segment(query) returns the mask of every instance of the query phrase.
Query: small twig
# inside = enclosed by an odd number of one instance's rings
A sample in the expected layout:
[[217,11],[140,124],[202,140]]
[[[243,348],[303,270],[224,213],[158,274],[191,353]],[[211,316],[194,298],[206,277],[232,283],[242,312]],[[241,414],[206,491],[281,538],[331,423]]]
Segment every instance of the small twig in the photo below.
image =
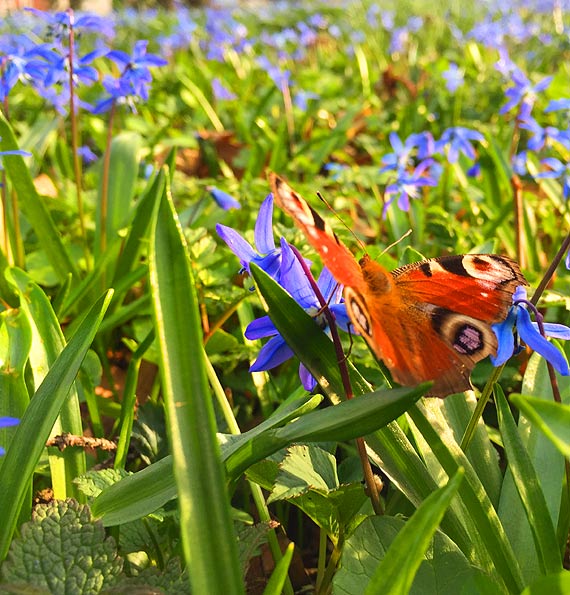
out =
[[46,447],[57,447],[60,451],[64,451],[68,447],[93,448],[105,451],[111,451],[116,450],[117,444],[113,441],[102,438],[98,438],[74,435],[69,433],[63,433],[63,434],[55,436],[46,442]]

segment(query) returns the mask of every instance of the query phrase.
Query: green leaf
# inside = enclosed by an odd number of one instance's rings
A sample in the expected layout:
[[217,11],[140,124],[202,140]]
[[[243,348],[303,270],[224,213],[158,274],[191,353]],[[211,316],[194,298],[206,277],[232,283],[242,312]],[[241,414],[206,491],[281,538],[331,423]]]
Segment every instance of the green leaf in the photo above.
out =
[[123,562],[119,556],[113,539],[107,538],[101,522],[93,521],[88,507],[69,499],[65,501],[54,501],[46,505],[38,505],[33,512],[32,520],[22,526],[20,535],[13,541],[6,559],[1,568],[3,580],[7,583],[23,587],[29,585],[48,589],[52,593],[65,593],[71,595],[80,595],[86,593],[97,593],[105,588],[113,586],[122,570]]
[[[261,294],[265,301],[268,314],[287,344],[315,377],[324,391],[334,403],[344,399],[344,389],[341,378],[336,354],[332,342],[312,318],[296,303],[294,299],[265,272],[254,264],[251,264],[251,273]],[[370,391],[370,387],[362,377],[349,365],[349,372],[354,394],[362,394]]]
[[382,561],[377,567],[371,580],[366,589],[365,594],[382,593],[395,594],[408,592],[425,555],[430,542],[437,529],[446,510],[456,493],[464,475],[463,469],[459,468],[455,476],[451,478],[446,486],[439,489],[428,497],[405,524],[389,547]]
[[230,506],[216,433],[214,411],[205,369],[202,331],[195,282],[189,265],[187,245],[170,196],[166,193],[160,205],[156,222],[151,238],[149,257],[150,282],[156,331],[161,357],[161,378],[165,398],[181,522],[181,536],[193,588],[196,592],[243,593],[243,583],[239,567],[236,538],[231,519]]
[[6,555],[28,485],[51,430],[63,405],[68,397],[70,389],[82,362],[91,344],[112,296],[111,289],[95,303],[49,370],[42,383],[37,389],[18,426],[10,448],[6,454],[0,472],[0,535],[0,560]]
[[[462,522],[462,527],[452,526],[453,531],[450,535],[472,562],[482,567],[496,582],[503,581],[509,590],[520,591],[523,585],[523,581],[520,568],[507,538],[496,511],[465,454],[444,426],[442,428],[427,412],[419,402],[407,412],[448,477],[454,475],[460,467],[465,468],[465,478],[459,488],[459,499],[453,502],[452,507],[457,502],[459,506],[456,512]],[[449,529],[444,528],[447,534]]]
[[[18,269],[11,269],[7,274],[7,278],[16,289],[20,298],[21,309],[27,317],[32,333],[32,348],[30,352],[29,363],[36,388],[41,384],[48,370],[54,363],[64,347],[65,341],[60,325],[48,297],[40,287],[31,280],[28,274]],[[80,498],[80,494],[76,494],[72,481],[76,477],[85,472],[85,453],[80,449],[67,449],[62,452],[55,447],[48,450],[52,484],[55,497],[60,499],[71,496]],[[53,436],[68,432],[74,435],[82,435],[83,430],[79,400],[76,388],[72,387],[60,410],[58,418],[49,435]]]
[[125,477],[132,474],[122,469],[103,469],[101,470],[91,470],[74,480],[74,482],[82,493],[90,498],[94,498],[100,494],[105,488],[116,483]]
[[[340,561],[340,567],[333,580],[334,594],[339,595],[351,595],[364,592],[379,565],[385,559],[386,553],[404,528],[413,518],[407,521],[399,518],[385,517],[370,517],[362,522],[345,543]],[[410,589],[396,592],[414,595],[457,595],[471,579],[487,577],[479,568],[470,564],[468,560],[455,544],[444,533],[436,532],[428,541],[428,546],[421,560]],[[478,591],[476,595],[498,595],[505,592],[495,583],[492,591]],[[404,553],[397,545],[399,554],[404,558],[404,569],[407,565]],[[388,569],[390,576],[398,571],[398,568]],[[409,547],[415,546],[413,535]],[[389,585],[387,592],[392,592]]]
[[286,581],[294,550],[294,543],[292,542],[288,544],[288,545],[281,559],[277,564],[264,590],[263,595],[280,595],[284,592],[283,588]]
[[546,576],[540,578],[527,587],[522,591],[521,595],[543,595],[546,593],[549,595],[567,595],[570,591],[570,572],[564,569],[564,571]]
[[558,546],[553,522],[538,478],[531,460],[521,440],[515,423],[501,387],[497,385],[495,389],[495,398],[497,409],[499,425],[509,466],[511,472],[532,531],[540,568],[543,574],[551,574],[562,570],[562,562]]
[[138,174],[138,155],[142,140],[139,134],[132,132],[124,132],[112,138],[107,195],[107,213],[102,213],[102,189],[103,179],[102,175],[97,201],[97,223],[95,231],[95,256],[97,261],[102,256],[100,252],[101,230],[105,227],[108,246],[112,246],[115,242],[118,233],[121,228],[126,227],[131,217],[135,184]]
[[570,458],[570,406],[552,401],[548,401],[535,397],[517,394],[510,395],[511,402],[523,413],[525,417],[549,439],[565,458]]
[[303,511],[320,527],[324,529],[335,545],[346,531],[346,527],[367,499],[362,483],[340,485],[337,477],[336,460],[333,455],[314,445],[306,446],[297,445],[289,448],[285,457],[279,466],[279,470],[267,503],[279,500],[288,500]]
[[[518,434],[533,466],[540,485],[554,526],[558,526],[560,511],[560,489],[564,482],[565,470],[564,458],[548,438],[524,415],[520,415],[518,422]],[[526,513],[510,469],[506,469],[498,510],[499,515],[527,583],[531,583],[543,573],[538,559],[533,532],[529,524]],[[522,388],[524,394],[547,402],[552,400],[552,392],[546,363],[542,357],[535,353],[531,357],[526,368]],[[559,539],[559,548],[565,541],[565,537],[562,543]]]
[[[38,237],[38,241],[48,258],[59,279],[62,283],[66,281],[67,276],[71,273],[75,281],[79,281],[79,274],[63,243],[61,236],[54,223],[49,211],[36,191],[32,178],[23,157],[19,155],[5,155],[2,159],[2,163],[19,198],[19,205]],[[0,113],[0,150],[3,151],[19,149],[12,129],[2,113]]]

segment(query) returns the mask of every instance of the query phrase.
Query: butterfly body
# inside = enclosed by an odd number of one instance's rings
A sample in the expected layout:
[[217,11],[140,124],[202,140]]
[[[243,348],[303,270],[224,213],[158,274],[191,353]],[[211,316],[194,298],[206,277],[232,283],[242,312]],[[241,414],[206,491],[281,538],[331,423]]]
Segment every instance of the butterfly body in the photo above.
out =
[[345,245],[340,242],[330,227],[309,204],[278,176],[271,174],[270,181],[275,200],[296,221],[337,281],[344,285],[344,297],[348,313],[355,330],[363,336],[377,357],[383,361],[396,381],[404,385],[413,385],[431,379],[434,383],[429,395],[444,396],[471,388],[470,373],[476,363],[497,350],[497,339],[490,325],[504,320],[511,304],[512,295],[517,286],[527,284],[516,262],[506,257],[491,254],[444,256],[406,265],[390,272],[367,256],[357,261]]

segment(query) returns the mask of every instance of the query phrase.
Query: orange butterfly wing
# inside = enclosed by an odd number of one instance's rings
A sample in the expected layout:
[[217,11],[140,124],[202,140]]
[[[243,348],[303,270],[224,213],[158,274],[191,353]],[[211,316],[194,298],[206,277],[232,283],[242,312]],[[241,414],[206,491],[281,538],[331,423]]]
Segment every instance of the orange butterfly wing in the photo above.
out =
[[366,340],[377,357],[383,360],[397,382],[408,386],[429,380],[434,380],[430,395],[443,396],[470,388],[470,373],[476,363],[488,355],[496,353],[497,341],[490,325],[504,319],[511,303],[511,297],[517,286],[527,284],[517,264],[508,258],[496,255],[473,255],[441,257],[407,265],[389,273],[382,266],[366,257],[357,262],[353,255],[338,239],[326,222],[287,184],[275,174],[270,174],[270,182],[276,203],[292,216],[338,282],[345,286],[344,295],[348,313],[355,328]]

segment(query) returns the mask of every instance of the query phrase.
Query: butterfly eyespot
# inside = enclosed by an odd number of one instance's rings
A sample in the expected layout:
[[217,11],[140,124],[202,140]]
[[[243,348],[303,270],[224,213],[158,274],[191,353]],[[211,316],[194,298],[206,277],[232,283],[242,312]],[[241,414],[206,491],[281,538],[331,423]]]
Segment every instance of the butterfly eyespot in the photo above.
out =
[[370,337],[372,333],[372,326],[368,311],[365,305],[363,298],[357,293],[349,287],[345,287],[344,292],[344,298],[348,314],[357,331],[365,337]]
[[443,337],[458,354],[474,357],[478,360],[486,355],[495,351],[496,347],[496,338],[489,326],[483,322],[464,315],[453,312],[446,309],[433,307],[431,314],[432,325],[438,334]]

